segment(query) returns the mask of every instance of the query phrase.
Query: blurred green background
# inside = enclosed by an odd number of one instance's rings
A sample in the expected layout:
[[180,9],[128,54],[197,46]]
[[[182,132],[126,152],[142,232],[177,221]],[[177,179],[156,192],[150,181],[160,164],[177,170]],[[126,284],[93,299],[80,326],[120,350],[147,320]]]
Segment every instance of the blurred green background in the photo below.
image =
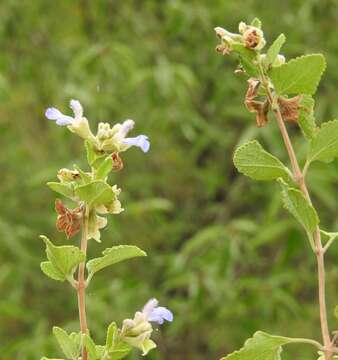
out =
[[[136,148],[123,155],[125,170],[111,179],[124,189],[121,199],[126,210],[122,215],[112,217],[102,235],[103,243],[90,246],[90,256],[98,255],[105,247],[117,244],[135,244],[147,251],[150,257],[119,264],[100,273],[88,290],[89,323],[96,341],[103,343],[106,326],[114,319],[118,321],[130,316],[154,295],[175,313],[175,321],[162,327],[155,335],[159,349],[149,354],[147,359],[168,360],[187,360],[214,359],[241,346],[245,339],[259,329],[276,334],[320,338],[317,307],[316,266],[309,246],[298,225],[282,208],[277,186],[272,183],[256,183],[235,172],[231,159],[234,148],[243,141],[256,137],[272,152],[287,162],[283,145],[273,121],[263,130],[256,129],[253,115],[246,112],[242,102],[247,85],[244,77],[234,75],[234,59],[221,57],[213,51],[217,42],[212,29],[218,25],[236,32],[239,21],[251,21],[256,15],[262,20],[267,40],[271,42],[282,31],[289,39],[283,53],[289,58],[307,52],[323,52],[327,59],[327,70],[317,96],[317,122],[338,116],[338,1],[322,0],[293,1],[181,0],[98,0],[94,1],[2,0],[0,6],[0,142],[1,196],[0,221],[0,360],[35,360],[43,356],[58,357],[62,356],[51,334],[51,326],[56,325],[77,331],[77,306],[74,292],[67,285],[51,281],[40,272],[39,263],[45,259],[44,246],[37,236],[43,232],[60,245],[66,241],[55,229],[54,195],[44,184],[54,179],[59,168],[71,167],[74,162],[84,166],[84,150],[79,139],[44,118],[45,107],[53,105],[67,112],[69,98],[75,98],[81,101],[94,129],[98,121],[118,122],[130,117],[138,123],[133,134],[149,134],[152,149],[146,156]],[[337,199],[338,161],[327,167],[319,164],[310,171],[309,180],[324,230],[338,230]],[[338,293],[337,249],[333,247],[327,261],[328,300],[331,328],[335,329],[333,310]],[[312,350],[294,345],[286,349],[284,358],[302,360],[317,359]],[[290,128],[300,160],[306,149],[296,127]],[[133,352],[129,359],[141,358],[139,353]]]

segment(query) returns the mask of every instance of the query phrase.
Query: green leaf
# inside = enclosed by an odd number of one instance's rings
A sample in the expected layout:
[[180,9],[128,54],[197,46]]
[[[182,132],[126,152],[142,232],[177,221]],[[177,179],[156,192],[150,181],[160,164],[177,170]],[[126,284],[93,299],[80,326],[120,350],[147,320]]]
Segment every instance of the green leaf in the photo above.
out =
[[57,246],[53,245],[51,241],[45,236],[40,236],[46,245],[46,251],[47,257],[51,265],[43,265],[43,270],[47,275],[51,277],[58,278],[57,280],[62,281],[73,275],[76,268],[79,264],[85,260],[85,255],[78,247],[69,245],[70,246]]
[[105,182],[101,180],[97,180],[85,185],[80,186],[75,189],[75,193],[82,201],[86,202],[89,206],[93,206],[97,205],[104,204],[111,202],[115,197],[115,195],[110,185]]
[[259,73],[257,64],[256,63],[256,59],[257,55],[255,51],[247,49],[243,44],[242,44],[237,43],[232,45],[232,47],[233,51],[237,52],[239,56],[240,60],[241,63],[245,71],[248,75],[253,77],[257,77]]
[[88,164],[91,166],[95,163],[95,161],[105,155],[103,154],[105,153],[101,153],[96,150],[94,144],[87,140],[86,139],[85,144],[87,155]]
[[73,165],[75,169],[79,172],[82,182],[82,185],[90,183],[92,181],[92,177],[91,177],[90,173],[87,173],[85,172],[80,168],[76,165],[75,164]]
[[271,69],[269,74],[276,91],[279,95],[290,94],[306,94],[313,95],[315,92],[326,66],[324,56],[320,54],[312,54],[293,59],[287,63]]
[[308,201],[305,197],[300,190],[290,187],[281,179],[278,180],[282,188],[282,192],[283,202],[286,209],[298,220],[300,224],[304,227],[308,234],[311,234],[315,231],[316,227],[319,223],[319,219],[316,211],[312,205]]
[[286,38],[284,34],[280,34],[270,47],[267,52],[266,57],[264,61],[264,65],[267,67],[271,66],[275,61],[276,60],[281,48],[285,42],[286,40]]
[[84,337],[84,343],[88,353],[88,360],[96,360],[98,359],[98,355],[96,350],[96,346],[94,342],[88,334],[87,333]]
[[221,360],[280,360],[280,354],[282,350],[281,346],[292,342],[292,339],[287,338],[279,336],[275,336],[259,331],[254,334],[254,336],[246,341],[243,348],[228,355],[222,358]]
[[73,199],[74,197],[74,188],[72,184],[70,183],[51,182],[48,182],[47,185],[54,191],[68,198]]
[[260,19],[256,18],[254,18],[251,23],[251,27],[252,26],[256,27],[260,29],[262,28],[262,23]]
[[114,348],[109,351],[109,356],[108,360],[119,360],[124,358],[129,354],[131,350],[131,346],[123,342],[117,342],[119,343],[115,344]]
[[146,253],[137,247],[130,245],[121,245],[119,246],[115,246],[111,248],[108,248],[103,251],[104,256],[97,258],[91,260],[87,262],[87,268],[89,273],[89,277],[92,277],[93,274],[106,267],[125,260],[135,257],[146,256]]
[[314,99],[309,95],[303,95],[301,99],[299,104],[300,106],[299,112],[298,123],[305,137],[309,140],[313,139],[316,133],[316,127],[314,113]]
[[263,149],[263,148],[258,141],[254,140],[247,143],[241,146],[235,151],[234,158],[234,163],[238,171],[253,179],[258,180],[271,180],[276,179],[280,177],[287,179],[289,176],[289,171],[285,165],[279,160],[275,157]]
[[112,347],[114,340],[115,337],[117,332],[117,326],[115,322],[112,322],[108,327],[107,331],[106,342],[106,347],[108,350]]
[[104,180],[112,170],[113,165],[113,161],[111,156],[108,156],[100,165],[97,169],[96,174],[96,179],[99,180]]
[[66,279],[63,273],[58,270],[50,261],[45,261],[40,264],[40,267],[43,273],[54,280],[61,281],[65,281]]
[[57,340],[62,350],[66,356],[67,358],[71,358],[73,360],[77,360],[80,354],[80,350],[77,343],[61,328],[57,327],[53,327],[53,333]]
[[309,163],[316,160],[328,163],[334,160],[334,158],[338,157],[338,120],[334,120],[322,124],[321,128],[319,130],[311,142],[307,160]]

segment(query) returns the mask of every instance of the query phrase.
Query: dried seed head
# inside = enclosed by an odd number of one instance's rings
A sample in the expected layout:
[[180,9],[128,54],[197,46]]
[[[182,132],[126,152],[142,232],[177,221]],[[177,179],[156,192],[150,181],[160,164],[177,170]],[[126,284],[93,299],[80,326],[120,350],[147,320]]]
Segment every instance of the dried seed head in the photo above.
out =
[[281,113],[284,120],[284,121],[293,122],[298,122],[299,112],[300,106],[300,102],[302,98],[302,95],[297,95],[297,96],[290,98],[279,97],[278,99],[278,103],[280,107]]
[[55,209],[58,215],[56,222],[56,227],[58,231],[64,231],[68,239],[72,237],[77,233],[78,233],[81,227],[82,211],[81,207],[73,209],[69,209],[65,207],[60,199],[56,199],[55,204]]

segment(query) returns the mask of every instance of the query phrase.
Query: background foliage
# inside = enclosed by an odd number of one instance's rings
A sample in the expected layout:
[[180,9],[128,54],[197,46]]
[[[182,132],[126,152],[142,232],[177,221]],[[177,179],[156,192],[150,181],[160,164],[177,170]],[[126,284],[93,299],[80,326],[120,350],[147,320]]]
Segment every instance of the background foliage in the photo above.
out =
[[[124,156],[125,170],[116,175],[116,181],[123,189],[122,200],[127,211],[113,219],[103,233],[104,244],[90,247],[91,256],[98,255],[102,247],[131,242],[147,251],[150,257],[118,265],[99,274],[89,289],[89,322],[95,337],[102,341],[104,329],[111,320],[129,317],[151,297],[155,296],[176,313],[175,323],[166,326],[156,335],[160,350],[149,355],[148,359],[167,360],[214,359],[237,348],[258,328],[279,335],[320,337],[316,296],[315,261],[298,225],[282,208],[276,185],[252,182],[235,171],[231,159],[234,146],[256,136],[267,149],[286,161],[286,155],[275,123],[259,131],[255,128],[253,115],[246,112],[243,103],[246,81],[232,74],[234,61],[214,54],[216,42],[212,27],[219,25],[235,31],[240,20],[250,21],[255,15],[262,19],[267,40],[271,42],[281,31],[289,38],[284,53],[289,58],[300,54],[323,51],[329,65],[317,98],[317,121],[330,119],[338,115],[337,22],[338,2],[334,0],[282,1],[247,1],[157,0],[35,1],[6,0],[0,3],[0,133],[2,150],[0,156],[1,181],[0,236],[0,339],[1,359],[37,360],[42,354],[60,354],[51,333],[51,325],[64,326],[71,330],[77,329],[75,293],[68,287],[51,281],[40,272],[39,264],[44,258],[44,247],[37,235],[45,233],[58,244],[64,237],[54,229],[53,193],[43,184],[55,179],[56,169],[85,161],[80,140],[43,118],[46,106],[53,105],[65,110],[70,98],[79,98],[93,126],[98,121],[117,122],[129,117],[137,121],[137,132],[150,135],[152,148],[147,156],[135,149]],[[338,230],[337,197],[338,161],[329,166],[316,164],[311,172],[309,180],[325,228]],[[328,305],[331,315],[337,294],[338,268],[333,264],[338,253],[334,246],[328,259]],[[290,347],[284,359],[315,359],[302,348]],[[296,128],[292,132],[300,158],[305,150]]]

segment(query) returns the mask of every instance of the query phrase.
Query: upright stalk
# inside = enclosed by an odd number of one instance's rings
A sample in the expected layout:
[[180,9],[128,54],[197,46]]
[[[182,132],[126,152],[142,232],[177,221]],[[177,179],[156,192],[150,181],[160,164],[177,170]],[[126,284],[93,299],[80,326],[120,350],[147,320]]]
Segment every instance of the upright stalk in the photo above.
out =
[[[85,293],[86,286],[85,277],[85,261],[79,265],[78,274],[77,294],[78,300],[79,317],[81,333],[86,334],[88,329],[86,316]],[[89,210],[87,205],[84,210],[84,213],[82,226],[81,249],[86,255],[87,250],[88,230],[88,224]],[[82,360],[87,360],[87,350],[83,344],[82,351]]]
[[[325,360],[331,360],[334,354],[333,347],[330,339],[330,335],[327,317],[327,312],[325,294],[325,276],[324,249],[321,240],[321,234],[318,224],[313,235],[315,247],[315,253],[317,261],[318,279],[318,291],[320,314],[321,329],[324,347]],[[294,177],[299,186],[300,189],[304,195],[309,201],[311,204],[311,200],[304,176],[301,170],[291,141],[279,106],[277,100],[271,90],[268,81],[260,64],[260,70],[262,83],[266,92],[268,100],[275,116],[287,150],[291,163]]]

